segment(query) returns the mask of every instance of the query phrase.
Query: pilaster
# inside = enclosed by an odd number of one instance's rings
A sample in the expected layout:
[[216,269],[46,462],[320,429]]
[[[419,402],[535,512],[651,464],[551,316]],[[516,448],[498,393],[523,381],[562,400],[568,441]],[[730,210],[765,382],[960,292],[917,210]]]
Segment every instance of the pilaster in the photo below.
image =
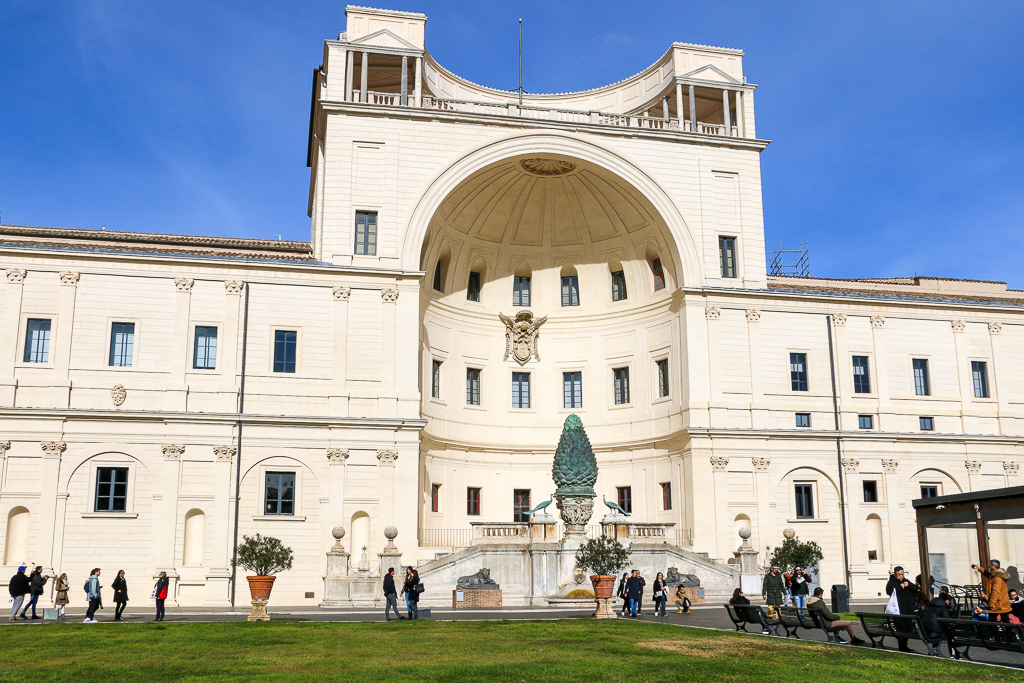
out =
[[189,325],[190,315],[191,293],[195,279],[179,277],[174,280],[175,288],[174,303],[173,341],[169,385],[165,395],[166,409],[176,411],[186,411],[187,389],[185,385],[185,374],[187,370],[188,349],[190,345]]
[[165,570],[176,567],[176,529],[179,524],[178,495],[180,488],[180,461],[185,449],[184,445],[167,444],[161,447],[163,458],[163,470],[162,474],[163,494],[160,504],[160,523],[156,525],[156,565]]
[[[27,273],[26,269],[8,268],[6,272],[6,283],[4,287],[4,302],[2,318],[2,329],[14,340],[20,339],[21,313],[24,283]],[[14,371],[18,348],[18,342],[11,343],[0,344],[0,407],[13,407],[15,403],[16,381]]]
[[80,273],[71,271],[61,271],[60,276],[61,285],[58,297],[58,311],[56,325],[56,332],[51,350],[51,357],[53,365],[53,375],[50,383],[49,396],[50,405],[59,409],[67,409],[70,405],[70,393],[71,383],[69,377],[70,358],[72,346],[77,290],[80,279]]
[[397,417],[397,404],[398,396],[396,384],[396,365],[399,360],[396,356],[396,315],[399,290],[395,287],[381,290],[383,311],[382,322],[382,341],[381,356],[383,360],[381,371],[382,380],[381,387],[378,397],[378,417]]
[[[878,417],[876,429],[880,430],[890,430],[894,428],[894,413],[890,400],[888,375],[886,365],[884,361],[886,350],[885,317],[880,315],[872,315],[870,319],[872,331],[872,345],[873,349],[872,362],[874,366],[874,384],[873,388],[878,398]],[[848,357],[840,359],[842,374],[846,374],[851,362]]]
[[[214,463],[214,502],[212,519],[207,518],[207,525],[213,544],[213,552],[211,558],[211,568],[207,575],[208,600],[210,604],[229,605],[230,592],[231,560],[233,548],[233,526],[235,501],[235,468],[237,464],[237,450],[235,446],[224,445],[213,447]],[[244,601],[246,595],[243,577],[242,582],[235,595]]]
[[47,568],[54,568],[54,549],[53,541],[58,527],[57,520],[57,498],[61,459],[67,447],[64,441],[41,442],[42,458],[40,473],[40,501],[38,521],[38,548],[41,556],[35,561]]
[[759,309],[754,308],[745,310],[748,335],[748,347],[751,387],[751,426],[755,429],[767,429],[769,425],[768,421],[769,411],[764,399],[762,363],[760,333],[760,323],[761,313]]
[[349,449],[334,447],[329,447],[325,450],[328,461],[328,514],[324,515],[321,524],[327,531],[326,536],[322,535],[329,544],[331,531],[336,527],[343,527],[346,521],[345,508],[345,484],[346,464],[349,457]]
[[[709,460],[713,473],[714,503],[714,522],[711,528],[718,530],[714,535],[713,554],[714,559],[722,559],[725,553],[730,551],[732,526],[727,523],[728,495],[728,473],[729,457],[713,456]],[[729,538],[730,545],[723,545],[723,534]]]
[[898,467],[900,463],[894,459],[882,459],[883,473],[883,483],[887,514],[886,522],[889,530],[889,543],[886,549],[886,561],[893,565],[902,562],[912,562],[915,558],[910,549],[906,544],[905,533],[900,524],[893,522],[904,519],[899,508],[899,501],[904,500],[899,485]]
[[351,288],[347,286],[335,286],[332,291],[334,302],[333,334],[332,387],[329,402],[330,415],[344,417],[349,416],[349,401],[350,395],[347,388],[348,317]]

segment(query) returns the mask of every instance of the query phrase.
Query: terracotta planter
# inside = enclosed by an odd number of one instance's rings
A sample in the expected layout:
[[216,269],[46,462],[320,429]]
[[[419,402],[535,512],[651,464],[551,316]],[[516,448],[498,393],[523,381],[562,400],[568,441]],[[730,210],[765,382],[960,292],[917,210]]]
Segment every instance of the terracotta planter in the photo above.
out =
[[276,576],[247,576],[252,600],[268,600],[270,596]]
[[590,578],[594,591],[595,599],[611,599],[617,577],[614,575],[592,575]]

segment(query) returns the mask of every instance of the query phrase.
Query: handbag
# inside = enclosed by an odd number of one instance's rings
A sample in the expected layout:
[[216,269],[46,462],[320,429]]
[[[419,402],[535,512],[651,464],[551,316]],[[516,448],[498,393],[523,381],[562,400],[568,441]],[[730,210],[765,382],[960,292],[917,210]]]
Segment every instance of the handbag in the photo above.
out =
[[884,611],[885,614],[893,614],[897,615],[901,614],[897,597],[897,589],[894,589],[890,596]]
[[423,583],[417,583],[414,587],[413,589],[416,594],[420,594],[425,591],[425,587]]

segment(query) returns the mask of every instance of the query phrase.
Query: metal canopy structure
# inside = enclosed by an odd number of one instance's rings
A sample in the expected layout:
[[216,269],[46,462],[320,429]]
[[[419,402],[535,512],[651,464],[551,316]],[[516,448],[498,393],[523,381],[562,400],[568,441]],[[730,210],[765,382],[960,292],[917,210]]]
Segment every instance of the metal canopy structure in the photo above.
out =
[[994,522],[1024,519],[1024,486],[1018,486],[937,497],[923,498],[912,501],[916,516],[923,586],[930,586],[931,573],[929,563],[927,532],[931,528],[976,529],[977,537],[980,566],[987,567],[989,560],[988,529],[1024,529],[1024,523],[999,524]]

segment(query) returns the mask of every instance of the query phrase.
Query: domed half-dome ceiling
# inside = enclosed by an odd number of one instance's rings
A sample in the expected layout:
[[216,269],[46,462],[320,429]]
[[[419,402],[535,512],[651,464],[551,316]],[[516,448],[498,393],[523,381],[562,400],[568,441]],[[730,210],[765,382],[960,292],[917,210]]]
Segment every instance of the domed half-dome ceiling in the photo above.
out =
[[564,246],[594,244],[617,238],[627,238],[633,233],[660,222],[656,212],[645,199],[614,174],[576,159],[525,156],[502,161],[482,170],[460,184],[442,203],[435,218],[469,237],[492,243],[527,247]]

